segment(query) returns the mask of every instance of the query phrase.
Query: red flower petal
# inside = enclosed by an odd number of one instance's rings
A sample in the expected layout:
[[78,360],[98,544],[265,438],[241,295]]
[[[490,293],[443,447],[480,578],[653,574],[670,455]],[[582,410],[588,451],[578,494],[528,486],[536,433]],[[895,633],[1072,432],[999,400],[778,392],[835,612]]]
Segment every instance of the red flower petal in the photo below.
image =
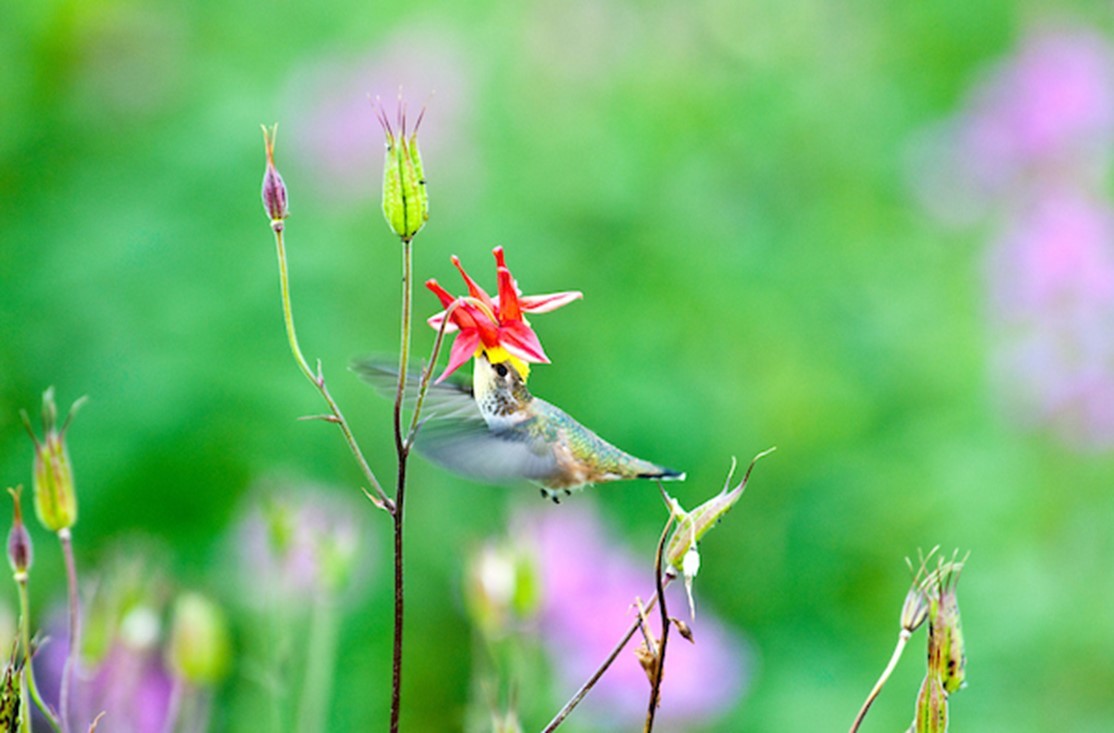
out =
[[498,279],[499,307],[498,315],[500,322],[504,324],[511,322],[522,322],[522,313],[512,275],[504,265],[497,269]]
[[495,308],[490,297],[467,273],[464,269],[458,256],[454,255],[451,258],[452,263],[458,270],[465,282],[471,296],[480,300],[490,307],[494,312]]
[[453,372],[469,360],[474,354],[479,345],[479,336],[476,330],[470,331],[461,331],[455,339],[451,348],[448,363],[444,372],[437,378],[436,382],[441,382]]
[[533,329],[520,320],[503,324],[500,333],[502,345],[509,351],[525,361],[537,363],[551,363]]
[[583,298],[583,293],[579,291],[566,291],[556,293],[528,296],[518,296],[519,304],[522,311],[530,313],[543,313],[555,310],[576,300]]

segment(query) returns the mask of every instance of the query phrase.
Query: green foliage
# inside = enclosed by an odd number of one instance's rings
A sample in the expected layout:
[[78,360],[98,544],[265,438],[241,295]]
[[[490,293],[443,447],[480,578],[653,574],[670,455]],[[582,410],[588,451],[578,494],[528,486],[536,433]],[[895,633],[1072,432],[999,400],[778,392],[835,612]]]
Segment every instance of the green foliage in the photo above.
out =
[[[670,490],[687,507],[717,491],[726,457],[780,446],[731,518],[702,549],[699,606],[729,619],[761,654],[750,692],[724,730],[816,730],[852,716],[892,635],[894,559],[931,545],[970,547],[979,569],[965,579],[964,624],[980,660],[952,712],[966,729],[984,731],[1103,730],[1114,716],[1109,567],[1114,531],[1110,452],[1078,452],[1003,415],[989,379],[980,237],[940,230],[914,201],[906,163],[912,138],[953,109],[979,70],[1008,51],[1042,4],[942,2],[836,4],[709,0],[680,5],[502,3],[284,6],[243,3],[160,4],[115,0],[86,6],[55,2],[10,4],[0,25],[0,237],[0,482],[30,484],[31,448],[17,417],[52,383],[61,395],[90,395],[66,441],[80,477],[79,565],[89,568],[121,535],[155,534],[173,547],[174,574],[187,580],[226,572],[235,506],[262,476],[312,477],[356,494],[362,478],[332,426],[295,420],[322,409],[289,357],[281,319],[272,238],[259,204],[259,122],[281,121],[282,172],[292,199],[286,230],[294,302],[306,358],[318,359],[377,472],[391,474],[390,410],[345,370],[354,355],[389,352],[397,342],[398,244],[380,222],[380,136],[366,93],[431,95],[422,129],[422,160],[436,188],[436,212],[414,248],[416,278],[452,279],[449,254],[480,262],[502,243],[529,291],[583,290],[584,301],[539,325],[552,365],[535,367],[530,387],[622,447],[687,471],[689,481]],[[469,694],[470,634],[459,594],[462,550],[502,531],[511,504],[538,500],[535,492],[467,484],[416,460],[408,499],[409,661],[403,726],[414,731],[458,729]],[[372,548],[362,558],[377,589],[343,618],[329,730],[369,730],[385,720],[390,607],[387,524],[367,505]],[[623,483],[598,491],[598,501],[636,547],[652,547],[663,514],[653,486]],[[237,662],[218,699],[228,731],[257,730],[259,686]],[[900,670],[870,714],[872,724],[906,721],[919,679]],[[426,354],[434,334],[420,323],[440,305],[423,291],[415,294],[415,354]],[[37,610],[65,596],[61,573],[34,583]],[[1058,11],[1109,26],[1109,18],[1082,2],[1054,2]],[[344,158],[369,161],[362,174],[344,166]]]

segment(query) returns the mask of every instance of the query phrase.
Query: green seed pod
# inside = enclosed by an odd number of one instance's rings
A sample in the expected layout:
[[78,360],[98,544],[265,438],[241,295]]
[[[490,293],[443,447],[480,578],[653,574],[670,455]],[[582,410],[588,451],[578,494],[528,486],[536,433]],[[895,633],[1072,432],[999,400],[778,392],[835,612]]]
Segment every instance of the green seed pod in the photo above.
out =
[[947,705],[947,695],[938,677],[933,671],[929,670],[923,682],[917,699],[913,729],[914,733],[945,733],[947,729],[948,710]]
[[15,733],[20,730],[20,723],[21,686],[23,663],[23,658],[18,653],[18,649],[13,646],[11,658],[5,668],[2,683],[0,683],[0,730],[4,733]]
[[52,533],[72,527],[77,518],[77,502],[71,463],[65,440],[65,433],[76,411],[83,402],[84,398],[74,403],[61,429],[56,428],[57,410],[54,400],[53,387],[44,391],[42,413],[44,436],[41,442],[35,435],[25,411],[22,415],[25,425],[34,442],[34,460],[33,489],[36,513],[41,523]]
[[397,136],[381,108],[377,113],[385,134],[386,148],[383,183],[383,213],[388,224],[401,239],[409,241],[420,231],[429,217],[428,193],[418,144],[417,131],[421,121],[420,115],[413,132],[407,135],[405,113],[400,109],[398,118],[399,132]]
[[962,632],[960,614],[956,592],[956,587],[963,562],[942,565],[940,571],[941,577],[939,594],[930,625],[930,638],[934,636],[938,639],[939,651],[939,672],[943,687],[949,695],[965,686],[965,667],[966,661],[964,640]]

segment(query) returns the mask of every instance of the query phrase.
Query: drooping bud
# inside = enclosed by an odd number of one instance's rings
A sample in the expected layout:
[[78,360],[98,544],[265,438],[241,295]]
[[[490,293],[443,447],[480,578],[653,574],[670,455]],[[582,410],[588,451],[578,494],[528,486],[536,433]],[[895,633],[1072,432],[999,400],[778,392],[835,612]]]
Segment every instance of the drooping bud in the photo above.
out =
[[72,405],[65,421],[59,430],[56,426],[57,416],[53,387],[44,391],[42,417],[44,433],[42,441],[36,436],[26,412],[21,412],[24,423],[35,445],[33,493],[36,513],[41,523],[53,533],[73,526],[77,518],[77,503],[71,464],[65,441],[65,434],[77,410],[86,398],[79,399]]
[[424,111],[420,113],[412,131],[408,135],[405,108],[400,99],[397,118],[398,132],[394,130],[381,106],[377,108],[377,115],[384,132],[386,146],[383,185],[383,213],[391,229],[404,241],[410,241],[421,229],[429,217],[429,201],[417,137]]
[[723,515],[737,503],[745,490],[751,471],[758,460],[776,449],[772,448],[754,456],[741,482],[733,488],[729,489],[730,482],[735,469],[734,459],[723,489],[719,494],[689,512],[684,512],[674,501],[670,510],[679,518],[678,523],[666,546],[664,558],[668,566],[667,573],[674,576],[679,572],[683,573],[686,558],[702,537],[722,519]]
[[289,216],[287,190],[285,184],[274,163],[274,147],[277,134],[277,123],[269,129],[262,125],[265,145],[266,159],[266,167],[262,185],[262,198],[265,211],[270,219],[272,228],[277,232],[281,231],[284,227],[284,220]]
[[8,557],[9,563],[17,577],[25,577],[32,563],[33,557],[31,538],[23,521],[21,503],[22,485],[14,489],[7,488],[13,499],[13,522],[8,537]]
[[935,592],[936,577],[934,572],[927,571],[927,563],[938,548],[934,548],[926,555],[920,554],[920,563],[917,570],[913,572],[913,562],[907,557],[906,562],[914,574],[913,581],[904,601],[900,617],[900,623],[903,633],[910,634],[922,625],[928,616],[930,604],[930,595]]
[[937,675],[930,669],[926,675],[919,692],[916,703],[914,723],[912,728],[915,733],[946,733],[947,729],[948,713],[947,695]]
[[227,624],[223,611],[213,602],[200,594],[191,592],[180,595],[175,605],[167,654],[168,666],[186,682],[203,685],[210,685],[219,681],[226,673],[230,662],[231,648]]

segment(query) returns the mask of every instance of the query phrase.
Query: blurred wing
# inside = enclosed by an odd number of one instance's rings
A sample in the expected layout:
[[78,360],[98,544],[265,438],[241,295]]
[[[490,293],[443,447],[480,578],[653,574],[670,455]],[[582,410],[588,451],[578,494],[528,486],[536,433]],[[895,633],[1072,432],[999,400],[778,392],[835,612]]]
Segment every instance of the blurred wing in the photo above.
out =
[[441,421],[424,426],[418,433],[416,446],[423,455],[449,470],[467,477],[488,482],[503,482],[519,479],[538,481],[549,478],[557,472],[557,462],[551,447],[541,441],[533,439],[523,431],[491,431],[481,417],[475,420],[457,420]]
[[[451,378],[441,383],[430,382],[422,410],[422,422],[449,419],[483,420],[472,396],[471,386],[462,380]],[[380,359],[364,359],[353,362],[351,367],[360,377],[373,386],[380,395],[393,402],[397,390],[398,372],[397,365]],[[416,403],[421,377],[420,371],[411,370],[408,375],[404,402],[408,409],[413,409]]]

